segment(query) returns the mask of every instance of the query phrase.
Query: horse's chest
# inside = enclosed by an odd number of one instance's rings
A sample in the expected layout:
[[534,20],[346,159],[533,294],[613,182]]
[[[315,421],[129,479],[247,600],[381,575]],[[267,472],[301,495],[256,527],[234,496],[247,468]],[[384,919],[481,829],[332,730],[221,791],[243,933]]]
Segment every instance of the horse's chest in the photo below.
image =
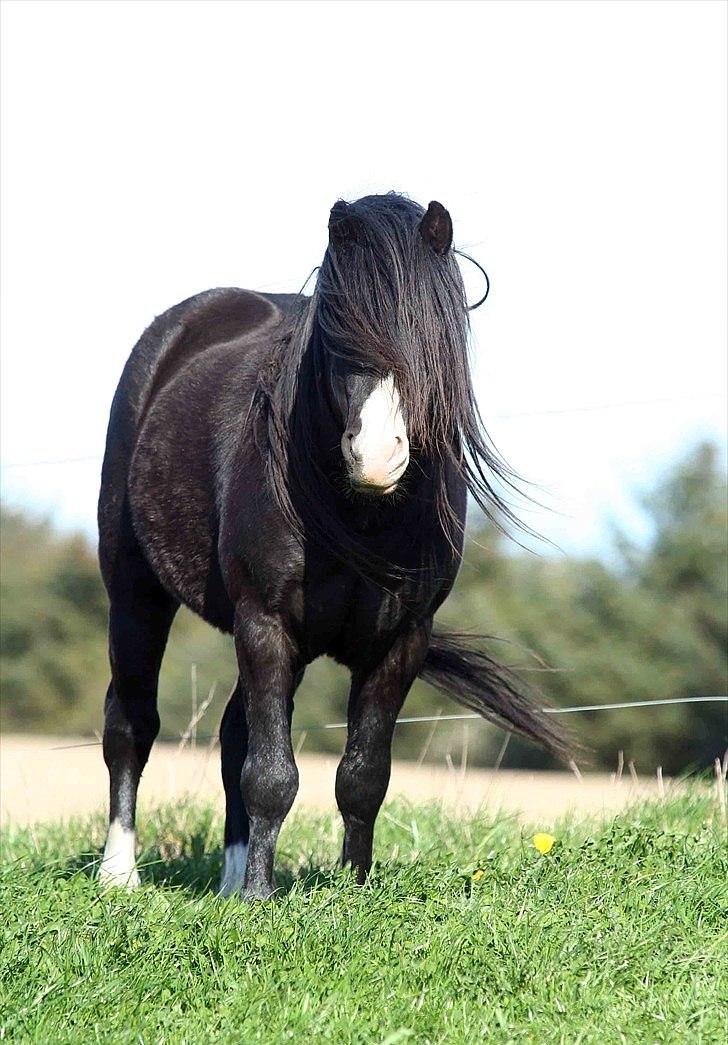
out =
[[400,626],[403,616],[400,602],[387,593],[375,590],[356,576],[342,571],[333,573],[304,585],[304,608],[302,624],[304,641],[310,657],[328,654],[351,666],[361,659],[370,643],[379,643]]

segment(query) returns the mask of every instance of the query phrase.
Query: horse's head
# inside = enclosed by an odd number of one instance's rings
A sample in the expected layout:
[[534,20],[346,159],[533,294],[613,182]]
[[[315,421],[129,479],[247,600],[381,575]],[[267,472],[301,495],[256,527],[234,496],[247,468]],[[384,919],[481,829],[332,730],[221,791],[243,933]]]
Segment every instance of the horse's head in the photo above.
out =
[[[329,224],[329,245],[322,282],[330,288],[320,296],[319,314],[328,335],[332,397],[341,428],[341,449],[347,474],[353,489],[373,495],[392,494],[408,467],[410,457],[407,418],[419,412],[404,401],[406,391],[413,392],[412,374],[418,370],[418,323],[411,320],[412,304],[408,286],[412,274],[404,272],[418,256],[413,249],[442,263],[452,244],[452,222],[446,208],[433,201],[426,212],[400,197],[369,197],[352,205],[339,201],[332,209]],[[420,402],[424,399],[421,380],[412,398]]]

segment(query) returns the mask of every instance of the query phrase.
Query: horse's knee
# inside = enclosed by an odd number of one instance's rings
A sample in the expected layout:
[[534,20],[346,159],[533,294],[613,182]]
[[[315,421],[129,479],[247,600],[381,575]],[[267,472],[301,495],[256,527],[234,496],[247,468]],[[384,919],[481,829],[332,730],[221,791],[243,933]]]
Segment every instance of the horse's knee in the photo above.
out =
[[389,757],[382,757],[380,753],[375,757],[365,758],[361,752],[348,751],[344,755],[337,770],[335,791],[338,807],[345,818],[354,818],[363,822],[369,822],[374,820],[385,797],[391,772],[391,761]]
[[241,790],[246,809],[250,817],[273,821],[281,821],[291,808],[298,789],[299,774],[292,755],[267,751],[254,755],[249,753],[244,763],[241,778]]

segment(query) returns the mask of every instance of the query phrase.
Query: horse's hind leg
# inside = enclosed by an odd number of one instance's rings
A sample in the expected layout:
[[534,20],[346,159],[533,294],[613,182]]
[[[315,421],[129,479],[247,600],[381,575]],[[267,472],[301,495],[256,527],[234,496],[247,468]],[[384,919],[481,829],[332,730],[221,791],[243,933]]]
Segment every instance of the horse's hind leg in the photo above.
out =
[[111,602],[110,611],[109,644],[112,678],[106,697],[103,751],[110,778],[110,799],[109,830],[99,878],[103,883],[133,887],[140,882],[135,866],[135,821],[137,790],[140,778],[159,728],[157,705],[158,676],[169,632],[178,604],[164,590],[137,549],[124,558],[123,568],[118,569],[109,590]]
[[374,824],[388,787],[391,770],[391,740],[398,715],[410,687],[420,671],[427,652],[430,629],[429,624],[423,624],[399,638],[381,662],[366,672],[354,673],[349,703],[347,745],[336,775],[336,799],[344,821],[345,833],[341,863],[351,865],[356,872],[357,880],[362,885],[371,866]]
[[220,727],[220,737],[223,785],[225,792],[226,809],[224,839],[224,865],[219,890],[220,895],[229,896],[242,889],[246,870],[249,835],[249,820],[242,797],[241,777],[248,746],[248,732],[240,680],[239,678],[226,706]]

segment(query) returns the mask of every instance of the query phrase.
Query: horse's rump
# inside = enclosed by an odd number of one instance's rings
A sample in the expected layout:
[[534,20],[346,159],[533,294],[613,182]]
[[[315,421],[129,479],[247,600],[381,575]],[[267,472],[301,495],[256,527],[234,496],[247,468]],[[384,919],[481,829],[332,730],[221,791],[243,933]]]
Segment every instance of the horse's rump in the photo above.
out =
[[[112,404],[99,500],[100,560],[107,585],[112,575],[120,541],[137,539],[160,580],[172,593],[204,615],[204,603],[210,599],[212,587],[221,595],[219,577],[208,577],[195,594],[180,590],[165,559],[164,532],[151,536],[145,522],[156,503],[175,501],[176,523],[201,540],[199,571],[208,571],[215,534],[213,476],[210,420],[218,397],[239,395],[241,413],[254,385],[264,346],[271,346],[275,329],[286,319],[284,309],[297,299],[280,294],[270,298],[234,287],[208,291],[181,302],[155,319],[138,341],[126,365]],[[240,367],[242,376],[236,388],[220,377],[229,377],[231,367]]]

